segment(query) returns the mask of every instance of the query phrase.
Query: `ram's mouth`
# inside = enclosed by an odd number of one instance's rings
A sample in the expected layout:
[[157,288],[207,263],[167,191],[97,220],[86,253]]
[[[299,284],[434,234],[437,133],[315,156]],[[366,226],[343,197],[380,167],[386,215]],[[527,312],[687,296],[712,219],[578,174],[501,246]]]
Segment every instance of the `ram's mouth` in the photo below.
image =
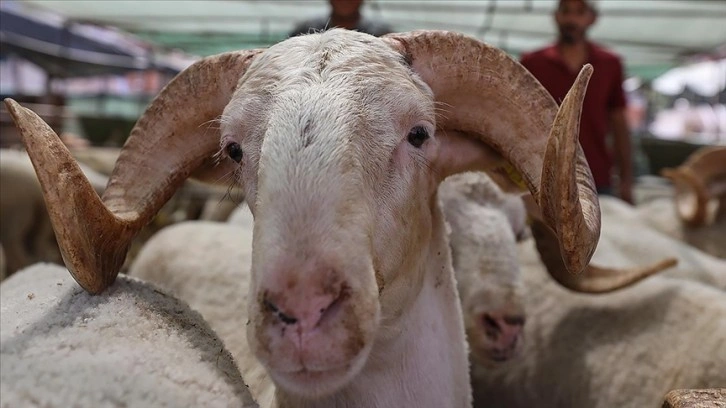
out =
[[270,374],[274,382],[279,386],[294,394],[309,398],[318,398],[335,392],[347,384],[352,378],[357,370],[353,370],[351,364],[337,367],[322,369],[314,369],[302,368],[291,371],[270,370]]

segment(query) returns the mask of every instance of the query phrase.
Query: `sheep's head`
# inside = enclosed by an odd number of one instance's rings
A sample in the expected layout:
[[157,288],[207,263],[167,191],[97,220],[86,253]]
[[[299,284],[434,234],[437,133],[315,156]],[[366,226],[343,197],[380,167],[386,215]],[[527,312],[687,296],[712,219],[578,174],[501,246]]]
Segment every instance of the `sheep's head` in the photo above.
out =
[[439,227],[436,189],[442,178],[466,170],[487,170],[498,180],[530,189],[561,242],[567,269],[576,274],[588,263],[599,235],[599,211],[591,176],[577,141],[581,103],[592,68],[586,66],[560,108],[539,83],[524,68],[501,51],[464,36],[446,32],[417,32],[377,38],[353,31],[333,30],[323,33],[289,39],[266,50],[227,53],[203,59],[180,74],[157,97],[137,123],[120,156],[102,201],[90,190],[74,162],[52,131],[33,113],[7,101],[37,170],[68,269],[86,290],[99,293],[114,281],[132,237],[147,223],[188,176],[217,181],[226,178],[242,186],[255,218],[248,340],[278,386],[294,394],[315,398],[342,388],[362,368],[383,323],[394,323],[420,291],[429,242],[446,237]]
[[[472,203],[458,207],[471,220],[469,224],[451,223],[450,241],[453,267],[456,271],[466,334],[472,356],[479,363],[485,365],[495,365],[517,356],[523,347],[523,327],[525,320],[523,285],[521,279],[516,250],[516,239],[506,214],[499,209],[482,206]],[[450,210],[446,209],[447,219],[452,219],[448,215]]]
[[464,323],[472,359],[483,365],[495,366],[518,356],[523,346],[523,329],[525,318],[523,285],[517,258],[517,241],[527,236],[526,211],[524,204],[518,194],[505,194],[489,177],[482,173],[467,172],[447,178],[438,191],[445,216],[449,226],[449,242],[461,300]]

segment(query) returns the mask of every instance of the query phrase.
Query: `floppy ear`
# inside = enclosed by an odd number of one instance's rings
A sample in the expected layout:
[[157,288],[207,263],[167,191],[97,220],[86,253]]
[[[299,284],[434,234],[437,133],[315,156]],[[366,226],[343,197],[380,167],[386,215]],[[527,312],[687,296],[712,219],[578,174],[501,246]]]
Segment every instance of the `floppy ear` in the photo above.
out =
[[545,222],[554,230],[560,243],[565,267],[574,275],[584,270],[594,252],[600,232],[600,210],[592,176],[578,141],[580,111],[592,69],[590,65],[584,66],[570,91],[560,107],[539,82],[520,64],[502,51],[469,37],[457,33],[437,31],[422,31],[401,34],[393,34],[382,37],[410,63],[411,68],[431,89],[438,106],[448,107],[437,116],[437,134],[442,135],[439,148],[441,153],[435,164],[444,175],[469,170],[485,170],[501,185],[506,183],[505,175],[517,185],[519,181],[531,192],[542,212]]
[[76,281],[89,293],[99,293],[112,284],[125,260],[129,245],[136,234],[146,225],[192,173],[202,179],[215,180],[230,170],[226,165],[215,166],[214,154],[219,150],[220,136],[218,130],[207,125],[221,114],[252,60],[262,50],[247,50],[216,55],[197,61],[174,78],[153,101],[136,123],[119,156],[103,196],[99,198],[65,145],[47,124],[34,113],[10,99],[5,100],[11,115],[19,129],[26,149],[36,171],[64,262]]

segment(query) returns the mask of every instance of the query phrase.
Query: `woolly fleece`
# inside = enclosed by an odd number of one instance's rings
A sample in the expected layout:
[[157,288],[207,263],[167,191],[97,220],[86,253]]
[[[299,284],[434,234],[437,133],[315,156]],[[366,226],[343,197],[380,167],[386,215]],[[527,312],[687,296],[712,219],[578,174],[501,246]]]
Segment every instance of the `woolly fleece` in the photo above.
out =
[[149,284],[123,275],[102,295],[90,296],[75,283],[65,268],[49,264],[36,264],[15,274],[0,285],[0,395],[2,407],[222,407],[257,407],[229,353],[199,314],[180,301],[155,289]]

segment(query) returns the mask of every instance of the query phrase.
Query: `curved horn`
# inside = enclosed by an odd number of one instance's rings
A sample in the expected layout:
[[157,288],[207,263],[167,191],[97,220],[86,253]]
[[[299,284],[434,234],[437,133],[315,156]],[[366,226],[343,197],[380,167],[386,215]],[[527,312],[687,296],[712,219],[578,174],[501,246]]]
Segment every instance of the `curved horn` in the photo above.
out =
[[607,268],[589,264],[581,276],[573,276],[565,271],[557,239],[551,230],[538,217],[531,217],[532,221],[531,226],[532,235],[541,259],[551,277],[562,286],[574,292],[597,294],[612,292],[632,285],[648,277],[678,264],[676,258],[666,258],[651,265],[629,268]]
[[680,218],[687,224],[695,227],[708,224],[709,204],[710,199],[726,195],[726,147],[704,147],[693,153],[683,164],[675,168],[666,168],[661,170],[661,175],[671,180],[675,188],[675,196],[676,210]]
[[241,77],[260,49],[220,54],[197,61],[174,78],[151,103],[134,127],[119,156],[103,196],[99,198],[58,136],[34,113],[9,99],[5,101],[21,135],[42,186],[47,207],[64,261],[75,280],[88,292],[98,294],[113,283],[124,261],[131,241],[192,173],[212,167],[212,157],[219,149],[219,131],[206,126],[207,122],[216,119],[229,101]]
[[459,33],[437,31],[419,31],[382,37],[408,61],[413,69],[431,88],[437,101],[453,108],[437,117],[439,128],[475,134],[513,165],[536,200],[548,225],[554,229],[560,242],[566,269],[575,274],[584,270],[594,252],[600,233],[600,211],[592,176],[578,141],[580,112],[587,85],[593,70],[589,64],[584,66],[560,108],[543,86],[520,64],[501,50]]

